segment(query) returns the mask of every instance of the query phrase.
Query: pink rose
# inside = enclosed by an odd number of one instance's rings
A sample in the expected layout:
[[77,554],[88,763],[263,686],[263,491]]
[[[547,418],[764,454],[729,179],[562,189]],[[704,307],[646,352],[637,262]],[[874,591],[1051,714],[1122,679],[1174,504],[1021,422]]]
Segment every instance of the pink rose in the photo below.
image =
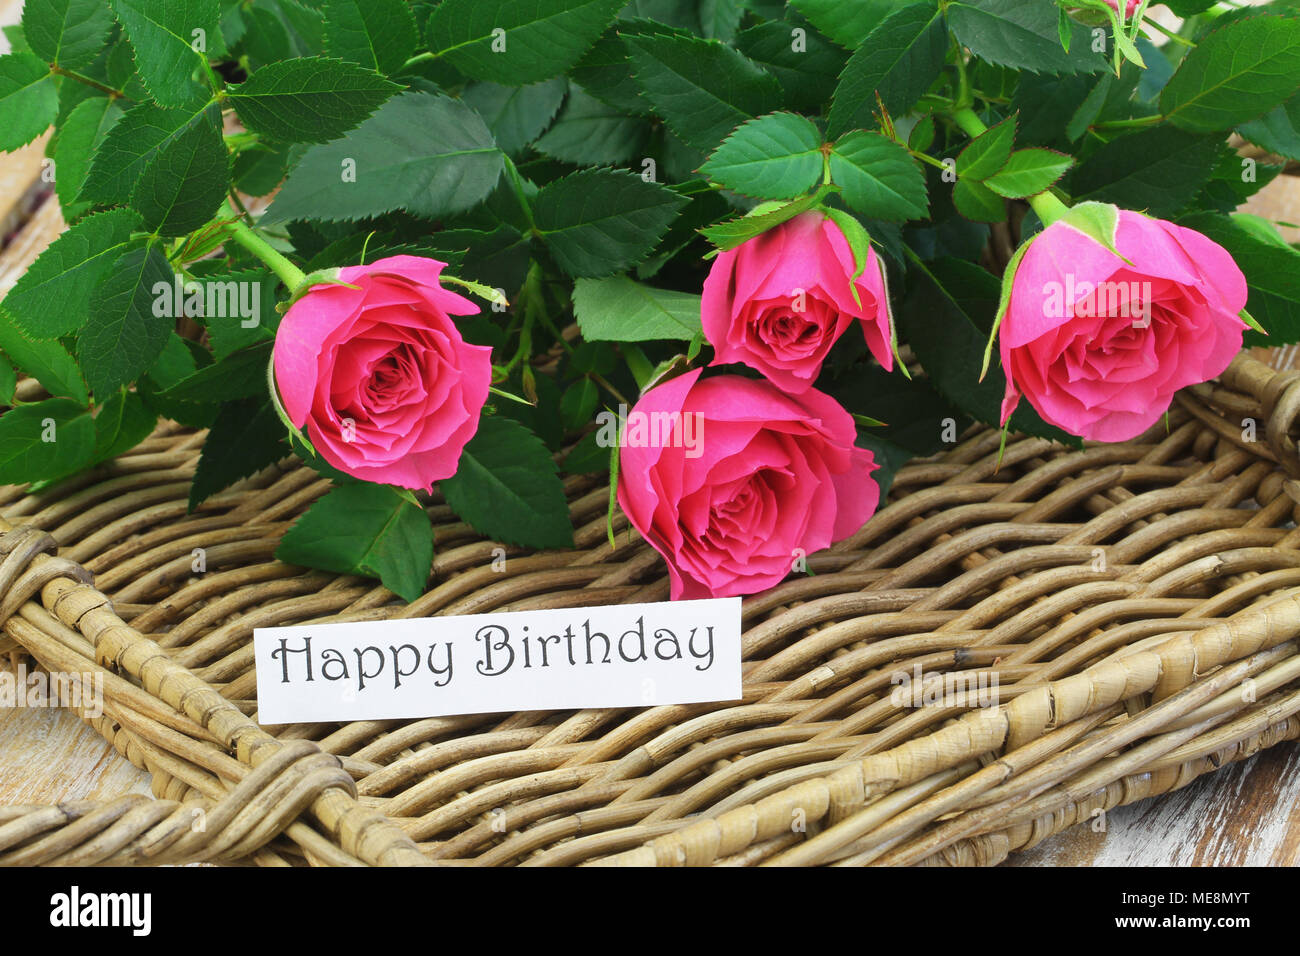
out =
[[881,265],[869,249],[865,269],[854,282],[862,304],[855,302],[849,285],[856,268],[850,245],[839,227],[822,213],[810,210],[718,256],[703,286],[702,319],[705,336],[715,349],[714,365],[741,362],[759,371],[783,389],[795,394],[811,387],[829,350],[855,319],[859,321],[871,352],[886,370],[892,369],[889,307]]
[[[1132,17],[1140,4],[1140,0],[1127,0],[1124,16],[1126,20]],[[1118,13],[1119,8],[1117,0],[1104,0],[1105,3]]]
[[701,380],[699,369],[647,391],[629,414],[622,439],[617,500],[631,522],[668,563],[673,600],[745,595],[776,585],[790,573],[795,560],[856,532],[876,509],[880,489],[870,475],[876,468],[871,451],[855,447],[856,428],[851,416],[830,397],[814,389],[790,396],[772,383],[728,374]]
[[1245,324],[1238,315],[1247,303],[1247,282],[1227,251],[1198,232],[1127,210],[1119,210],[1115,247],[1131,265],[1061,219],[1032,239],[1012,279],[1010,299],[999,329],[1000,353],[1008,381],[1001,414],[1004,423],[1023,394],[1046,421],[1083,438],[1114,442],[1136,437],[1161,418],[1179,388],[1209,380],[1223,371],[1242,346]]
[[466,344],[450,316],[477,314],[478,306],[439,284],[444,262],[402,255],[341,269],[338,278],[359,288],[318,284],[290,306],[278,330],[274,347],[275,382],[286,412],[329,464],[358,479],[428,491],[434,481],[454,475],[463,448],[476,432],[491,379],[490,348]]

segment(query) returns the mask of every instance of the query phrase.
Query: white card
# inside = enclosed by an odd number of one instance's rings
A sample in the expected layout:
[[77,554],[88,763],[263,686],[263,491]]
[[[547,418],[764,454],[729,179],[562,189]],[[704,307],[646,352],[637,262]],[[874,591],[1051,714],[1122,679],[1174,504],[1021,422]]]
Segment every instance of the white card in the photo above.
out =
[[428,717],[475,713],[629,707],[736,700],[741,698],[741,598],[730,598],[269,628],[254,629],[260,723],[268,724]]

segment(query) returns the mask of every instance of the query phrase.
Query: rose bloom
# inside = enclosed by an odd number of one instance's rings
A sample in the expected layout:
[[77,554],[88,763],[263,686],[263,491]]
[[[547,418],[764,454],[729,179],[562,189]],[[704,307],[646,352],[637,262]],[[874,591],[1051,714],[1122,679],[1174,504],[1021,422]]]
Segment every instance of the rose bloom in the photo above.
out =
[[329,464],[356,478],[413,489],[431,489],[432,482],[455,474],[462,449],[475,433],[491,380],[490,348],[466,344],[450,317],[478,313],[477,305],[439,284],[444,262],[404,254],[341,269],[338,278],[359,288],[327,284],[315,286],[289,308],[277,332],[274,348],[275,379],[284,409]]
[[754,368],[787,392],[800,392],[812,386],[831,347],[855,321],[860,323],[869,349],[886,370],[892,369],[889,307],[881,264],[869,249],[865,269],[854,282],[862,304],[855,302],[849,285],[855,270],[853,253],[841,229],[821,212],[810,210],[718,255],[703,286],[702,315],[704,335],[715,350],[714,365],[740,362]]
[[668,562],[672,600],[747,595],[776,585],[790,573],[797,557],[817,551],[857,531],[876,509],[880,490],[870,475],[877,467],[870,451],[855,447],[856,428],[851,416],[833,399],[813,388],[791,396],[772,383],[728,374],[701,380],[699,369],[647,391],[629,414],[620,455],[618,502],[633,525]]
[[1085,234],[1058,220],[1032,239],[1011,281],[1011,295],[999,329],[999,347],[1008,382],[1001,412],[1004,423],[1023,394],[1044,420],[1082,438],[1116,443],[1137,436],[1160,419],[1179,388],[1209,380],[1222,372],[1241,347],[1246,326],[1239,314],[1247,302],[1247,282],[1227,251],[1197,231],[1120,209],[1115,247],[1132,266]]
[[[1140,4],[1140,0],[1127,0],[1124,13],[1125,19],[1131,18]],[[1117,12],[1119,11],[1118,0],[1104,0],[1105,3]]]

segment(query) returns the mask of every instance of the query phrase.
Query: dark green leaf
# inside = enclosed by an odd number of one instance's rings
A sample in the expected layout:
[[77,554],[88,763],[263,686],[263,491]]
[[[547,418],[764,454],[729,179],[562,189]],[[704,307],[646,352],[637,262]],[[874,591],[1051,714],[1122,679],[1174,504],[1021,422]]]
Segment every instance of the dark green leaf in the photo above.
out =
[[365,218],[400,209],[425,218],[435,218],[467,210],[485,199],[495,187],[503,168],[503,157],[482,120],[468,105],[438,94],[408,93],[393,98],[360,127],[341,140],[309,149],[289,176],[267,213],[267,222],[301,219],[343,220]]
[[282,144],[278,145],[258,144],[241,152],[235,159],[233,170],[234,185],[242,192],[255,196],[263,196],[273,192],[283,180],[288,170],[290,147]]
[[280,141],[322,143],[335,139],[365,120],[400,87],[372,71],[351,63],[325,57],[305,57],[269,64],[256,71],[245,82],[229,88],[229,101],[249,130]]
[[157,156],[168,151],[177,140],[184,137],[193,127],[218,123],[217,107],[196,111],[180,109],[162,109],[146,102],[128,110],[122,118],[109,129],[91,162],[90,168],[77,200],[101,205],[124,205],[129,202],[133,191],[145,169]]
[[95,445],[95,426],[90,412],[78,403],[65,398],[53,398],[9,410],[0,416],[0,484],[18,484],[64,477],[91,463]]
[[533,144],[538,151],[553,158],[578,165],[623,163],[638,155],[644,144],[649,131],[648,123],[639,117],[631,116],[589,95],[575,84],[570,90],[567,101],[552,127]]
[[1249,141],[1277,155],[1300,162],[1300,94],[1296,94],[1279,106],[1262,116],[1240,126],[1237,131]]
[[1015,135],[1016,124],[1013,116],[991,127],[973,139],[962,151],[957,158],[956,171],[960,178],[977,181],[981,181],[997,173],[1009,160]]
[[878,485],[880,496],[880,506],[883,507],[897,472],[915,456],[910,450],[860,428],[857,445],[872,451],[873,459],[878,468],[872,472],[871,477]]
[[0,405],[12,405],[15,396],[17,381],[17,372],[7,359],[0,355]]
[[111,0],[112,9],[134,48],[137,68],[154,101],[165,108],[195,105],[204,99],[204,91],[193,75],[202,68],[206,56],[198,51],[219,40],[219,8],[217,0]]
[[731,134],[712,154],[700,171],[716,183],[737,192],[762,199],[791,199],[812,189],[820,179],[823,165],[822,138],[816,126],[804,117],[789,112],[778,112],[748,121]]
[[267,391],[267,371],[272,345],[269,341],[235,352],[218,362],[200,369],[165,388],[162,392],[163,399],[171,401],[202,403],[260,396]]
[[0,151],[12,151],[35,139],[55,120],[58,110],[58,90],[47,64],[29,53],[12,53],[0,57]]
[[155,314],[157,299],[155,286],[171,287],[174,275],[164,255],[154,246],[129,251],[115,262],[95,289],[96,304],[78,340],[77,355],[89,385],[98,400],[134,380],[148,369],[161,353],[175,322],[175,316]]
[[626,0],[444,0],[435,10],[428,27],[428,45],[435,56],[445,59],[468,77],[511,85],[524,85],[560,75],[578,61],[607,27]]
[[598,387],[592,379],[584,377],[573,383],[565,390],[560,403],[560,410],[563,424],[567,429],[574,430],[580,429],[589,422],[596,409],[599,399]]
[[47,63],[56,64],[66,69],[79,70],[91,64],[105,46],[113,21],[111,13],[102,0],[28,0],[23,7],[22,29],[31,51]]
[[417,26],[409,7],[403,0],[323,0],[325,50],[331,56],[357,63],[369,69],[388,74],[396,73],[415,51],[418,40]]
[[534,220],[557,263],[571,276],[596,278],[629,268],[649,255],[687,200],[672,191],[627,172],[604,169],[591,169],[578,172],[544,186],[534,202]]
[[[484,82],[471,83],[463,92],[462,99],[477,111],[485,121],[498,146],[509,155],[517,155],[545,130],[555,116],[565,98],[566,82],[563,78],[557,78],[519,88]],[[592,158],[588,163],[599,161]]]
[[92,294],[96,285],[113,263],[126,251],[139,243],[130,236],[141,225],[138,216],[129,210],[113,210],[84,218],[53,242],[18,280],[3,301],[4,310],[19,328],[32,337],[46,339],[73,332],[85,323],[90,313]]
[[664,339],[691,340],[701,331],[700,295],[658,288],[636,282],[623,275],[602,279],[577,279],[573,294],[574,312],[585,339],[589,341],[642,341]]
[[918,3],[902,8],[891,14],[875,28],[848,62],[840,79],[828,118],[828,134],[833,138],[851,129],[874,127],[877,123],[872,114],[878,110],[877,94],[891,116],[903,116],[928,89],[943,69],[948,46],[948,35],[941,12],[930,3]]
[[133,448],[147,437],[156,426],[157,416],[149,409],[141,396],[134,392],[122,390],[111,396],[99,409],[94,419],[95,433],[95,443],[92,461],[96,463],[114,458]]
[[189,507],[191,511],[202,501],[239,480],[249,476],[274,463],[290,453],[285,441],[287,433],[272,404],[264,397],[258,397],[224,403],[205,440],[190,492]]
[[74,221],[89,208],[89,204],[77,202],[77,197],[84,183],[92,158],[110,129],[122,117],[123,112],[115,100],[107,97],[92,97],[83,101],[71,111],[60,129],[54,155],[56,172],[56,191],[66,221]]
[[781,96],[778,82],[734,49],[717,41],[671,36],[635,36],[627,39],[636,81],[655,111],[682,141],[698,150],[709,152],[734,128],[749,119],[779,108]]
[[[831,98],[848,57],[846,52],[809,27],[775,21],[758,24],[738,34],[735,41],[738,49],[753,62],[776,77],[784,92],[789,107],[802,112],[820,113],[824,104]],[[803,30],[802,35],[796,34],[794,30]]]
[[1037,0],[968,0],[949,4],[947,8],[948,24],[956,38],[979,58],[993,64],[1019,69],[1056,74],[1095,73],[1107,67],[1105,57],[1092,51],[1092,37],[1088,28],[1077,22],[1072,22],[1070,52],[1063,51],[1058,32],[1058,19],[1055,5]]
[[572,547],[573,533],[563,486],[556,472],[556,466],[544,443],[519,423],[499,416],[484,417],[474,438],[466,445],[456,474],[438,484],[451,509],[481,533],[493,539],[534,548]]
[[731,41],[735,35],[745,7],[745,0],[699,0],[699,13],[702,33],[707,38]]
[[811,21],[820,31],[848,49],[857,49],[884,18],[915,0],[791,0],[791,5]]
[[229,161],[215,109],[205,113],[205,119],[189,125],[155,154],[145,167],[132,192],[131,205],[140,215],[146,228],[160,236],[182,236],[201,227],[211,220],[223,202],[230,185]]
[[1188,53],[1160,95],[1160,111],[1175,125],[1192,131],[1209,132],[1227,129],[1270,111],[1291,97],[1300,85],[1300,19],[1263,15],[1239,19],[1209,33]]
[[856,130],[839,140],[830,154],[830,168],[832,181],[841,187],[844,200],[852,210],[868,218],[890,221],[923,218],[927,215],[928,202],[924,175],[905,147],[877,133]]
[[1222,137],[1197,134],[1162,125],[1117,138],[1088,157],[1072,175],[1072,192],[1076,201],[1095,200],[1117,204],[1123,207],[1148,211],[1153,216],[1168,217],[1187,206],[1210,177],[1222,146]]
[[954,206],[962,216],[974,222],[989,223],[1003,222],[1008,218],[1005,199],[980,181],[962,177],[954,186],[952,195]]
[[379,578],[382,584],[405,600],[413,601],[422,594],[432,568],[433,548],[432,530],[425,510],[390,486],[356,483],[337,487],[312,505],[282,538],[275,557],[284,562],[341,573],[355,573]]
[[0,321],[0,349],[18,368],[38,381],[52,396],[73,398],[80,406],[89,403],[89,393],[76,362],[67,350],[57,339],[45,340],[31,340],[8,321]]

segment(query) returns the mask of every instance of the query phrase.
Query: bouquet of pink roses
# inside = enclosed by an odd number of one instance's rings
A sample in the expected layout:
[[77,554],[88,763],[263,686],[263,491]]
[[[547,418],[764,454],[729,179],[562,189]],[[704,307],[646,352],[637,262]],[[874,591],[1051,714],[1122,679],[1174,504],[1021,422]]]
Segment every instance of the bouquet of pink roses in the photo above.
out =
[[[1300,156],[1300,16],[1289,2],[1239,9],[1207,0],[1167,0],[1175,29],[1140,0],[875,0],[28,0],[0,64],[0,149],[16,149],[54,127],[46,148],[55,197],[69,226],[0,303],[0,483],[54,483],[101,464],[143,440],[161,417],[207,431],[190,508],[292,453],[335,483],[284,536],[278,555],[288,562],[374,576],[408,600],[427,587],[434,551],[424,495],[434,490],[468,524],[490,539],[541,549],[573,544],[562,476],[608,472],[611,502],[666,559],[674,598],[754,594],[806,569],[806,556],[856,532],[880,505],[900,464],[954,444],[976,422],[1070,443],[1124,441],[1159,427],[1177,389],[1215,378],[1245,344],[1300,342],[1300,254],[1267,222],[1235,210]],[[39,381],[37,400],[17,399],[19,375]]]

